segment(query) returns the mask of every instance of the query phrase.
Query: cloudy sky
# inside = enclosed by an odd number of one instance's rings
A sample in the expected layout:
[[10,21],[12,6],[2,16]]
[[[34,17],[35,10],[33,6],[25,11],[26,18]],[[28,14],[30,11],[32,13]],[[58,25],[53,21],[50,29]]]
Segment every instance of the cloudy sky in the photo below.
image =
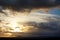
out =
[[[14,0],[16,1],[13,0],[12,2],[11,0],[9,4],[6,4],[10,1],[6,2],[8,1],[3,1],[1,0],[0,3],[1,1],[0,5],[2,6],[0,9],[0,37],[13,37],[11,36],[20,37],[18,36],[25,37],[42,37],[47,36],[45,37],[49,36],[53,37],[54,36],[60,36],[60,7],[56,7],[55,5],[55,7],[43,8],[36,9],[37,8],[35,7],[35,9],[32,9],[30,12],[21,12],[20,9],[18,13],[18,11],[13,11],[18,9],[11,10],[9,9],[3,9],[5,8],[2,9],[3,6],[4,8],[3,4],[4,6],[4,2],[8,7],[8,5],[12,6],[13,5],[18,2],[19,1]],[[22,34],[21,32],[20,34],[21,30],[19,30],[16,28],[15,30],[15,27],[23,27],[22,25],[26,26],[26,27],[23,31],[22,29]],[[34,6],[34,2],[35,3],[36,2],[31,0],[30,2],[28,1],[30,5],[28,6],[31,6],[31,1]],[[16,32],[14,33],[2,33],[5,32],[8,30],[8,32]],[[26,2],[22,1],[22,5],[23,4],[26,6],[26,4],[24,4]],[[16,21],[17,22],[19,26],[16,25]],[[36,6],[39,7],[37,6],[39,4],[40,5],[38,2],[37,5],[35,5]],[[19,5],[23,7],[25,6],[21,5]],[[19,31],[17,33],[16,29]],[[10,30],[11,27],[12,30]],[[28,31],[25,30],[29,29],[28,30]],[[54,1],[56,0],[52,0]],[[19,2],[21,2],[20,0]],[[46,10],[47,8],[47,12]],[[40,1],[39,0],[39,2],[40,2]],[[43,2],[43,1],[42,0],[42,2]],[[48,3],[48,2],[47,1],[47,3]],[[59,3],[58,2],[58,4],[59,4]],[[43,5],[44,5],[44,4],[43,3]],[[18,6],[17,5],[17,7],[18,7]],[[16,8],[16,7],[15,6],[15,8]],[[19,8],[20,8],[20,7],[19,6]],[[22,9],[23,9],[23,8],[22,7]],[[7,28],[9,29],[6,29]],[[12,4],[12,5],[11,5],[11,4]]]
[[[38,10],[38,11],[30,12],[28,15],[26,15],[25,14],[24,15],[20,13],[17,13],[17,15],[15,16],[10,15],[10,12],[8,12],[5,10],[8,15],[7,17],[5,14],[0,13],[0,20],[2,20],[3,21],[3,23],[0,23],[1,24],[0,27],[4,27],[4,25],[5,23],[9,23],[12,22],[12,25],[11,26],[14,25],[17,20],[18,22],[27,24],[32,27],[32,29],[30,29],[30,32],[27,32],[27,33],[22,33],[22,34],[20,33],[15,34],[15,36],[18,36],[18,35],[23,37],[40,37],[40,36],[51,36],[52,37],[52,36],[60,36],[60,16],[59,16],[59,11],[58,10],[60,10],[60,9],[57,9],[57,8],[50,8],[48,12],[45,12],[44,10]],[[14,36],[14,35],[10,35],[10,36]],[[33,30],[35,30],[34,32]],[[32,30],[32,29],[34,29]],[[6,36],[6,34],[5,35]],[[55,11],[56,11],[56,12]],[[58,11],[58,12],[57,12]],[[54,12],[55,12],[55,13]],[[6,26],[6,25],[5,25]],[[33,26],[33,27],[32,26]],[[36,29],[35,29],[36,28]],[[3,31],[4,32],[4,31]],[[9,34],[9,33],[8,34]],[[12,33],[13,34],[13,33]],[[20,34],[21,34],[21,35]],[[3,36],[3,35],[2,36]]]

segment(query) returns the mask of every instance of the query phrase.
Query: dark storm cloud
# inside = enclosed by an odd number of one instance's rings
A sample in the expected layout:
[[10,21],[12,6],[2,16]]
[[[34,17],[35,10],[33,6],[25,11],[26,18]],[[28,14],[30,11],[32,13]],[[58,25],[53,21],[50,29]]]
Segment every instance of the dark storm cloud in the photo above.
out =
[[[38,23],[34,22],[30,22],[24,23],[30,26],[33,26],[38,28],[38,31],[30,33],[29,34],[28,38],[29,37],[54,37],[52,36],[56,37],[60,36],[60,20],[59,22],[60,18],[55,17],[56,19],[56,21],[53,17],[53,20],[49,18],[50,19],[49,22],[45,22],[41,23],[42,22]],[[46,18],[46,20],[47,20],[47,19]]]
[[[43,38],[48,37],[60,37],[60,22],[52,21],[53,22],[45,23],[40,23],[32,22],[28,22],[28,25],[33,26],[38,28],[38,31],[30,33],[27,33],[22,36],[21,37],[45,37]],[[20,37],[20,36],[19,34],[17,37]]]
[[0,0],[0,5],[3,6],[7,6],[5,7],[10,6],[15,9],[20,9],[27,8],[31,8],[29,9],[36,7],[34,8],[44,6],[44,7],[48,7],[53,6],[57,4],[60,4],[60,0]]

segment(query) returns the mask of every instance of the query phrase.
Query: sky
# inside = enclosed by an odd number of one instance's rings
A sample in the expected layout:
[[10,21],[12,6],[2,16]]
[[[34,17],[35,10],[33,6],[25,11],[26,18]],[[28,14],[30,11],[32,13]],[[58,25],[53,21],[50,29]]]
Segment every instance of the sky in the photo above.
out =
[[[17,15],[14,16],[13,15],[11,15],[10,10],[7,11],[5,10],[5,11],[8,14],[8,16],[4,15],[4,14],[0,13],[0,20],[2,20],[3,23],[0,23],[1,24],[0,27],[4,27],[4,24],[6,27],[7,25],[5,25],[5,23],[9,23],[12,22],[12,24],[10,25],[10,27],[13,26],[15,27],[14,25],[15,25],[15,22],[20,22],[20,23],[24,23],[32,27],[32,29],[30,29],[30,32],[24,33],[21,34],[21,33],[16,33],[16,34],[12,33],[12,35],[10,35],[8,36],[7,34],[9,34],[9,33],[6,33],[5,36],[7,36],[7,37],[11,37],[11,36],[19,37],[20,35],[21,37],[43,37],[46,36],[46,37],[50,37],[51,36],[51,37],[54,37],[55,36],[57,37],[57,36],[60,36],[60,16],[59,15],[54,15],[59,13],[55,13],[55,14],[50,13],[51,11],[50,12],[44,12],[44,10],[42,10],[42,12],[41,12],[41,9],[40,12],[38,12],[39,10],[34,12],[33,11],[29,13],[28,15],[26,15],[25,14],[24,15],[19,12],[17,12]],[[4,36],[3,34],[0,35]],[[35,30],[35,31],[32,31],[32,30]],[[36,30],[35,28],[37,28]],[[12,12],[13,13],[13,11]],[[55,12],[53,11],[53,12]],[[32,27],[33,26],[33,27]],[[3,31],[4,32],[4,31]],[[11,31],[12,32],[12,31]],[[14,35],[13,34],[14,34]]]
[[60,15],[60,8],[54,8],[56,7],[52,8],[51,8],[48,12],[52,14]]
[[[42,3],[45,3],[44,1],[41,0],[39,0],[36,2],[36,0],[29,0],[30,1],[27,0],[24,2],[24,0],[19,0],[17,1],[17,0],[8,0],[8,1],[0,0],[1,3],[0,4],[1,8],[0,8],[0,27],[1,29],[0,29],[0,37],[4,36],[3,37],[12,37],[12,36],[18,37],[21,36],[21,37],[44,37],[44,36],[48,37],[49,36],[50,37],[51,36],[52,37],[56,36],[56,37],[59,36],[60,37],[60,7],[59,8],[57,6],[54,6],[54,7],[50,7],[49,8],[45,6],[44,4],[42,4]],[[23,27],[24,28],[22,25],[25,25],[26,27],[24,30],[22,30],[22,33],[18,33],[18,32],[21,32],[21,30],[18,30],[18,27]],[[15,32],[15,33],[2,33],[6,31],[9,31],[9,32]],[[60,2],[60,0],[56,1],[57,4],[60,5],[59,1]],[[21,8],[22,10],[26,10],[27,12],[21,11],[19,8]],[[40,8],[41,5],[44,5],[43,7],[46,7],[46,8]],[[16,7],[15,7],[16,9],[12,10],[14,7],[16,2]],[[8,8],[8,6],[10,6],[13,7],[13,8],[10,9],[10,8]],[[27,5],[23,3],[26,3],[27,2],[28,4]],[[55,4],[55,0],[53,0],[54,2],[53,2]],[[30,10],[30,12],[28,12],[28,9]],[[47,12],[46,12],[46,8],[47,8]],[[14,30],[10,30],[10,28]],[[18,23],[18,26],[17,25],[16,23]],[[46,2],[46,4],[49,2]],[[27,29],[28,31],[26,32]],[[5,6],[7,7],[5,8]],[[27,7],[27,9],[25,7]],[[19,11],[17,9],[19,9]],[[16,10],[15,12],[14,10]],[[17,29],[15,30],[15,28]],[[1,30],[3,31],[1,32]],[[19,31],[17,32],[17,30]],[[36,8],[39,7],[39,8]],[[19,4],[21,4],[19,5]],[[18,8],[18,7],[20,7]],[[22,7],[24,7],[22,8]],[[35,8],[33,9],[33,8]],[[38,9],[40,9],[38,10]],[[42,2],[41,1],[42,1]],[[32,2],[32,3],[31,3]],[[40,2],[41,2],[41,3]],[[36,4],[35,4],[36,3]],[[18,4],[18,5],[17,4]],[[4,8],[5,8],[5,9]],[[2,27],[2,28],[1,27]],[[28,29],[29,29],[29,30]]]

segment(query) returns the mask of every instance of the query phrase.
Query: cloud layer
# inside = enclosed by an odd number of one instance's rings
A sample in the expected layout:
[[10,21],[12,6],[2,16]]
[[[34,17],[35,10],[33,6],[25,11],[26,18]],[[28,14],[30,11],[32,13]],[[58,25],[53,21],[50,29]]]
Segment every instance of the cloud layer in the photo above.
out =
[[[34,37],[47,36],[60,36],[60,16],[51,14],[47,13],[49,14],[45,13],[35,12],[31,12],[30,14],[26,15],[20,14],[22,13],[17,13],[16,16],[14,16],[10,15],[10,11],[9,13],[6,11],[8,14],[8,16],[4,15],[5,14],[0,14],[0,20],[4,21],[3,22],[3,23],[7,23],[11,21],[15,21],[17,20],[17,22],[24,23],[30,26],[35,26],[33,28],[33,30],[36,26],[38,29],[37,28],[35,32],[30,29],[31,31],[31,32],[24,34],[26,33],[22,33],[22,35],[19,34],[18,32],[16,35],[16,36],[20,35],[20,36],[25,37]],[[4,25],[6,25],[1,23],[0,24],[1,24],[0,27]],[[13,20],[13,19],[14,19],[15,20]],[[17,34],[18,34],[19,35],[17,35]]]

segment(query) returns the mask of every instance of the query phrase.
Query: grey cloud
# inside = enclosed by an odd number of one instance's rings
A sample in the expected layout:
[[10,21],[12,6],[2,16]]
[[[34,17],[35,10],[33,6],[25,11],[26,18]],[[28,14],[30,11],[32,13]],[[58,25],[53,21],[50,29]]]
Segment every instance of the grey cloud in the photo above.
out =
[[[27,37],[60,37],[60,20],[59,22],[60,19],[56,18],[58,20],[53,20],[49,18],[50,19],[49,22],[44,22],[40,23],[42,22],[38,23],[34,22],[30,22],[24,23],[30,26],[33,26],[39,28],[37,29],[38,31],[30,33],[28,33]],[[53,17],[53,19],[54,19],[54,18]],[[46,20],[47,20],[47,19],[46,18]],[[51,20],[53,21],[50,21]],[[24,37],[24,36],[23,35],[23,37]]]
[[27,8],[29,9],[39,7],[43,7],[41,6],[47,7],[56,6],[56,4],[60,5],[59,1],[60,3],[60,0],[43,0],[45,1],[41,0],[0,0],[0,6],[6,7],[11,6],[13,10],[14,9],[15,10]]

